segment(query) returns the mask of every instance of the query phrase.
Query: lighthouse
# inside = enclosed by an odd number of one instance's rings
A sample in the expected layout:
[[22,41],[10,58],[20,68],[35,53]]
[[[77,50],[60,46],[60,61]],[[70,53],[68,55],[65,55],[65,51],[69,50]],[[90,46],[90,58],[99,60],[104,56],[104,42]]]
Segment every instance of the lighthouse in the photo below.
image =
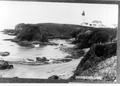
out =
[[86,16],[85,11],[83,11],[81,15],[82,15],[82,22],[86,22],[85,19],[85,14]]
[[85,16],[85,11],[83,11],[82,14],[82,16]]
[[81,15],[82,19],[81,20],[81,24],[79,25],[85,26],[89,26],[89,24],[86,20],[86,14],[84,10],[83,11]]

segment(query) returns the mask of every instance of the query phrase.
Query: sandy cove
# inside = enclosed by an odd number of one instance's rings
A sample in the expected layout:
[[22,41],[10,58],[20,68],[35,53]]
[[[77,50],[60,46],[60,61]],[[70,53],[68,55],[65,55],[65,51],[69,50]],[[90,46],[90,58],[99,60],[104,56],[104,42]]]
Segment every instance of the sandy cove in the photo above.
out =
[[0,70],[0,77],[8,77],[12,78],[12,77],[27,78],[37,78],[46,79],[51,76],[53,75],[57,75],[61,78],[63,79],[67,79],[71,76],[73,75],[73,71],[75,70],[79,63],[81,59],[75,59],[77,60],[73,60],[69,62],[63,63],[53,64],[39,65],[35,66],[27,65],[17,64],[13,64],[14,66],[14,68],[10,70],[9,69],[5,70]]

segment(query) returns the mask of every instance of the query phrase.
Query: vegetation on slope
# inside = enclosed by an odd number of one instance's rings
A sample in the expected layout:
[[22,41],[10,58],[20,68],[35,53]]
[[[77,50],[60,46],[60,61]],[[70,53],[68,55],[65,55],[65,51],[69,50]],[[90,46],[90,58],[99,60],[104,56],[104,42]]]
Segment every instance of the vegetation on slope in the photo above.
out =
[[99,43],[103,43],[110,42],[116,38],[117,29],[105,28],[100,28],[86,27],[82,27],[81,29],[77,29],[79,30],[74,32],[73,31],[72,36],[75,37],[75,41],[74,42],[72,42],[76,44],[78,48],[82,49],[91,47],[93,44]]
[[33,41],[37,41],[35,40],[43,42],[45,41],[48,41],[48,39],[59,38],[68,39],[72,37],[71,34],[71,33],[77,29],[75,28],[79,26],[77,25],[73,25],[59,24],[45,23],[42,23],[38,24],[18,24],[15,28],[16,32],[20,32],[19,33],[16,38],[16,39],[22,41],[22,40]]
[[96,43],[103,43],[111,41],[116,38],[116,35],[117,29],[105,28],[99,28],[87,27],[78,25],[66,24],[62,24],[48,23],[32,24],[26,24],[22,23],[17,25],[16,24],[15,31],[17,34],[16,38],[15,39],[15,40],[20,41],[37,41],[46,42],[49,40],[47,39],[52,39],[56,38],[65,39],[75,38],[75,41],[73,43],[77,45],[77,48],[82,49],[92,47],[90,46]]
[[74,73],[73,77],[71,78],[75,78],[77,76],[81,76],[84,72],[85,71],[86,71],[91,68],[97,68],[96,65],[97,65],[101,62],[105,61],[105,60],[110,58],[114,56],[116,56],[117,45],[118,44],[114,42],[114,43],[99,44],[94,44],[86,54],[79,64]]

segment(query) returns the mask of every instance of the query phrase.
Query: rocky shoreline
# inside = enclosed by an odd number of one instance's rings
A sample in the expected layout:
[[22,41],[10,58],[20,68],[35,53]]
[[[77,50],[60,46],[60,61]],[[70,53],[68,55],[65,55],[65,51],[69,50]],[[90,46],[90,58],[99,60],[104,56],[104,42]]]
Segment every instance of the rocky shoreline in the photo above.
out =
[[[74,49],[74,47],[69,48],[69,47],[66,46],[65,48],[64,44],[60,44],[60,45],[57,43],[51,42],[53,41],[49,42],[45,42],[33,41],[31,42],[27,41],[23,41],[20,43],[25,44],[24,47],[28,47],[33,46],[32,48],[34,48],[33,44],[34,45],[35,44],[42,43],[39,45],[45,45],[43,46],[48,45],[55,46],[59,46],[58,49],[66,53],[71,54],[63,58],[50,59],[50,60],[46,58],[48,57],[35,57],[36,59],[37,60],[31,59],[29,57],[25,59],[22,61],[6,61],[10,64],[16,64],[31,65],[41,65],[52,64],[56,64],[69,62],[73,60],[74,59],[76,59],[80,57],[76,57],[72,56],[74,55],[78,56],[76,55],[80,53],[78,52]],[[12,39],[7,39],[7,41],[10,41],[14,39]],[[9,53],[10,55],[10,52]]]
[[[16,27],[17,33],[15,38],[13,39],[4,39],[10,41],[15,42],[19,45],[25,47],[29,47],[33,48],[37,45],[49,45],[58,46],[58,49],[71,55],[69,55],[61,59],[54,59],[50,60],[42,57],[36,57],[36,60],[30,59],[29,58],[24,61],[14,63],[12,64],[16,64],[35,65],[43,65],[47,64],[52,65],[58,65],[71,62],[72,64],[73,60],[76,60],[81,59],[76,67],[70,76],[72,76],[68,78],[73,80],[78,79],[75,77],[80,77],[85,76],[89,78],[89,75],[93,77],[96,74],[98,74],[98,72],[95,72],[97,68],[99,70],[98,65],[105,66],[100,63],[109,63],[108,66],[109,67],[111,68],[110,71],[113,69],[115,70],[115,66],[110,66],[109,60],[110,62],[112,62],[111,60],[115,59],[116,57],[117,43],[116,32],[117,34],[117,29],[105,28],[101,28],[85,27],[77,25],[78,26],[71,25],[55,24],[51,24],[47,23],[49,24],[21,24],[23,25],[18,24]],[[58,38],[65,38],[69,39],[73,38],[75,39],[71,41],[71,45],[72,44],[76,45],[73,47],[67,47],[63,44],[59,44],[51,42],[49,42],[49,39],[53,39],[57,37]],[[107,70],[106,75],[102,73],[101,72],[102,80],[109,80],[113,81],[115,80],[116,74],[115,72],[113,73],[114,77],[111,77],[108,71]],[[53,76],[49,77],[49,79],[59,79],[59,77],[58,76],[54,74]],[[8,34],[12,33],[14,32],[8,31],[5,32]],[[77,30],[76,28],[77,26]],[[107,75],[108,73],[108,77]]]

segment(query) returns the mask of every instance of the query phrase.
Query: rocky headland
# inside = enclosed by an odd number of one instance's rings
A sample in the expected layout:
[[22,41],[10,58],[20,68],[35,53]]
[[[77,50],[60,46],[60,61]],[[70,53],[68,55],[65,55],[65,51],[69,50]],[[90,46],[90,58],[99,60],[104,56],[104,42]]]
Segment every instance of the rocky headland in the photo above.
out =
[[[78,25],[62,24],[47,23],[33,24],[26,24],[23,23],[16,25],[14,31],[8,31],[10,30],[5,31],[5,34],[11,35],[12,34],[16,35],[14,39],[10,39],[14,42],[15,42],[21,46],[29,47],[33,47],[33,44],[48,45],[57,45],[57,44],[49,42],[50,39],[62,39],[66,40],[69,39],[73,39],[70,43],[75,45],[75,46],[71,48],[68,48],[63,45],[65,44],[61,44],[60,50],[70,53],[72,55],[67,56],[63,59],[54,60],[54,63],[64,62],[68,62],[73,60],[71,59],[81,59],[78,65],[74,71],[73,74],[70,79],[78,79],[75,77],[82,76],[95,76],[95,74],[97,74],[100,76],[102,76],[102,80],[110,80],[114,81],[116,76],[115,77],[116,73],[115,72],[109,73],[108,71],[104,73],[98,73],[98,69],[100,72],[99,65],[100,65],[104,67],[105,66],[105,69],[102,70],[104,70],[108,68],[108,67],[112,69],[109,70],[113,70],[115,71],[116,64],[112,62],[114,58],[114,62],[116,62],[117,39],[116,35],[117,33],[117,29],[115,28],[98,28],[82,26]],[[102,65],[102,63],[104,63],[108,65],[108,66]],[[113,73],[114,77],[109,76]],[[39,57],[37,60],[41,60]],[[110,77],[108,78],[110,79],[106,78],[104,77]],[[86,50],[87,48],[87,52]],[[55,75],[54,77],[56,77]],[[105,75],[106,73],[106,76]]]

